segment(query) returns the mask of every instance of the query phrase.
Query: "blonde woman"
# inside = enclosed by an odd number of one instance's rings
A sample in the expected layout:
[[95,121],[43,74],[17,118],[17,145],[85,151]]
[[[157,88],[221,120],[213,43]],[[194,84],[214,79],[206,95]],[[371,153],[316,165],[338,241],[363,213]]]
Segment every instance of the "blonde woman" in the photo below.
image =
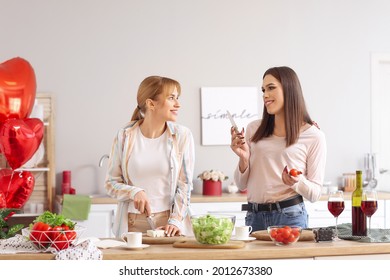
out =
[[190,231],[185,227],[189,225],[188,211],[192,186],[194,163],[194,142],[192,134],[188,128],[175,123],[180,109],[179,97],[181,93],[181,85],[176,81],[167,77],[151,76],[143,80],[139,87],[137,97],[137,105],[130,122],[118,131],[112,146],[105,185],[107,193],[118,200],[118,205],[113,230],[115,236],[120,237],[123,232],[132,231],[146,232],[150,227],[145,217],[152,216],[157,227],[164,229],[167,236],[180,235]]

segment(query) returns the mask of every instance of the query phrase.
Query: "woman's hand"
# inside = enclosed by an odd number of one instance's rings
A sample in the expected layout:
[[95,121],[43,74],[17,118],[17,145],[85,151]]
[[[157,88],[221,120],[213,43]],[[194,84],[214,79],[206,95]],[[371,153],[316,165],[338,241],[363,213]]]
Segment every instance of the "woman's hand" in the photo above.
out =
[[145,216],[150,216],[152,214],[151,211],[150,204],[147,196],[145,192],[146,191],[140,191],[135,195],[134,200],[134,206],[140,213],[144,213],[147,215]]
[[179,228],[174,225],[168,224],[167,225],[157,228],[159,229],[163,229],[165,232],[166,236],[171,237],[169,236],[181,235],[181,232]]
[[289,186],[291,186],[298,182],[299,180],[299,176],[291,176],[288,170],[286,165],[282,173],[282,179],[283,183]]
[[248,166],[250,153],[249,152],[249,145],[246,143],[244,135],[244,127],[241,132],[237,133],[232,126],[231,131],[231,144],[230,146],[234,153],[239,156],[240,160],[239,167],[240,165],[240,172],[244,172]]

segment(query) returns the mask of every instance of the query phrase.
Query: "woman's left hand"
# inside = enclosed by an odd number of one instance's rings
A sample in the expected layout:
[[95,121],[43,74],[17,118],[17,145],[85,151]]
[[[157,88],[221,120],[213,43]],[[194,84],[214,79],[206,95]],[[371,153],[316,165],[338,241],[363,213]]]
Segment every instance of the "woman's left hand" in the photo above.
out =
[[181,232],[179,228],[174,225],[168,224],[166,225],[161,227],[158,229],[163,229],[165,232],[166,236],[171,237],[169,236],[181,235]]
[[286,165],[282,173],[282,179],[283,183],[291,187],[293,185],[299,181],[299,177],[298,176],[296,177],[290,175],[288,170]]

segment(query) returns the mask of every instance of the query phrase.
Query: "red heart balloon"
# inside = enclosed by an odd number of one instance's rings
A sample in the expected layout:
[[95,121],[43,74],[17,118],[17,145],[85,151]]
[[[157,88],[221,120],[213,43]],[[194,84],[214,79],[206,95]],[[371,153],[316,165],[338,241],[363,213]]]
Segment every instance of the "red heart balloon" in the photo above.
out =
[[6,199],[4,194],[0,191],[0,209],[5,208],[6,208]]
[[9,119],[4,122],[0,129],[0,150],[5,156],[12,169],[17,169],[29,160],[37,150],[43,138],[44,124],[40,119],[34,118],[28,119]]
[[0,122],[11,118],[22,119],[26,118],[30,115],[35,101],[36,89],[36,80],[34,71],[29,62],[19,57],[16,57],[0,64]]
[[2,193],[6,201],[6,207],[2,208],[22,208],[27,201],[30,197],[34,187],[35,179],[31,172],[27,171],[15,171],[8,169],[2,169],[0,172],[0,197]]

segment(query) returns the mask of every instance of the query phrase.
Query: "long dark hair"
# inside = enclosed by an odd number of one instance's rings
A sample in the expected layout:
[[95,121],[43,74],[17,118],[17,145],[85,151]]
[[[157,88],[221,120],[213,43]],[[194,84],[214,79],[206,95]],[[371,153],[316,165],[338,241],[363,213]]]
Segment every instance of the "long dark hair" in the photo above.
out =
[[[269,69],[264,73],[263,78],[267,75],[271,75],[281,83],[283,91],[284,101],[285,126],[286,132],[286,147],[296,143],[300,133],[300,129],[304,123],[314,124],[307,111],[301,87],[298,77],[294,70],[285,66],[280,67],[274,67]],[[275,122],[275,116],[268,113],[264,105],[263,112],[262,122],[250,141],[257,142],[264,138],[271,136],[273,134]]]

